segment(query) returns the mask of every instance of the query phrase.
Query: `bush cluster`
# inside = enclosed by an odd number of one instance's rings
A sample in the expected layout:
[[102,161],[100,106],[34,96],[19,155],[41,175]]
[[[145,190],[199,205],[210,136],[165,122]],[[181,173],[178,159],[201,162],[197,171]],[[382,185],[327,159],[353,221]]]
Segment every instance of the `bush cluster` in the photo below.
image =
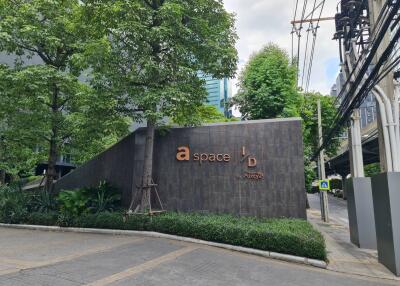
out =
[[27,220],[31,213],[44,215],[58,213],[58,220],[61,225],[68,225],[74,218],[84,214],[92,213],[93,214],[108,211],[113,211],[121,209],[121,197],[119,191],[106,182],[101,182],[98,187],[92,188],[82,188],[68,191],[64,191],[58,194],[51,194],[43,190],[39,190],[32,192],[25,192],[15,187],[7,185],[0,186],[0,221],[6,223],[17,223],[22,220]]
[[317,259],[326,260],[325,242],[323,236],[310,225],[307,221],[294,219],[270,219],[240,218],[228,215],[208,215],[192,213],[193,214],[170,212],[156,216],[135,215],[126,217],[121,213],[104,212],[95,214],[84,214],[67,222],[60,221],[60,217],[53,213],[42,214],[38,213],[31,213],[25,223],[45,225],[55,225],[88,228],[116,229],[125,230],[152,231],[217,242],[263,250],[289,254]]
[[0,187],[0,221],[6,223],[20,223],[38,225],[129,230],[152,231],[235,245],[317,259],[326,260],[325,242],[323,236],[310,225],[307,221],[294,219],[261,219],[246,217],[241,218],[229,215],[220,215],[192,213],[191,214],[170,212],[155,216],[137,215],[125,216],[123,212],[115,209],[114,202],[118,199],[103,186],[104,190],[98,189],[85,196],[88,190],[66,192],[58,196],[56,208],[52,204],[52,199],[45,195],[37,196]]

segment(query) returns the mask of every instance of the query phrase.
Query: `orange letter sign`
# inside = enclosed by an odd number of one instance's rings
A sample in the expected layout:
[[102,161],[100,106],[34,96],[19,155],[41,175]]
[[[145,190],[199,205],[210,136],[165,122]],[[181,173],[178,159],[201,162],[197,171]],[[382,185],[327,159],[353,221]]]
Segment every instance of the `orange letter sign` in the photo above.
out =
[[257,166],[257,162],[256,158],[252,157],[249,157],[248,160],[248,167],[252,168]]
[[179,161],[189,161],[190,159],[190,149],[187,147],[178,147],[177,152],[176,159]]

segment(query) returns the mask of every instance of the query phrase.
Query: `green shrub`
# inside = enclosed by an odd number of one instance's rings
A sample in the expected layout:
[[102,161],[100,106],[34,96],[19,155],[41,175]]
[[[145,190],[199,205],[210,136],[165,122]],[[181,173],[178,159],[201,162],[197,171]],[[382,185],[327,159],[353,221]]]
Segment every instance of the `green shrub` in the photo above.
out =
[[365,176],[368,177],[372,177],[380,173],[381,173],[380,163],[372,163],[372,164],[366,165],[365,168]]
[[31,212],[24,221],[24,223],[36,225],[54,226],[58,225],[59,214],[56,212],[45,212],[47,213],[39,212]]
[[326,260],[326,255],[325,244],[323,236],[310,225],[307,221],[294,219],[271,219],[239,218],[228,215],[208,215],[198,214],[168,213],[152,217],[140,215],[135,215],[127,217],[125,221],[121,213],[107,213],[87,214],[75,220],[73,224],[78,227],[94,228],[123,229],[145,231],[153,231],[211,241],[225,243],[258,249],[312,258]]
[[319,186],[318,185],[316,186],[312,186],[311,191],[310,193],[314,194],[319,192]]
[[72,215],[73,214],[63,211],[61,211],[58,216],[57,222],[57,226],[58,225],[62,227],[71,227],[75,226],[74,224],[74,220],[77,218]]
[[88,206],[89,199],[85,194],[84,192],[80,190],[75,190],[77,191],[64,191],[59,194],[58,199],[60,205],[61,211],[61,213],[67,216],[76,217],[88,212],[89,211]]
[[55,196],[44,189],[43,189],[34,193],[32,199],[32,208],[34,212],[40,212],[44,213],[56,211],[57,209],[57,202]]
[[0,187],[0,221],[4,223],[19,223],[23,221],[27,216],[30,210],[31,202],[31,195],[15,189],[6,185]]
[[105,213],[91,214],[86,214],[79,217],[75,219],[73,224],[75,227],[88,228],[93,228],[116,229],[125,229],[124,221],[122,213],[117,213],[103,212]]
[[59,194],[58,199],[61,211],[66,217],[76,218],[87,213],[97,213],[109,211],[110,212],[117,210],[121,207],[121,196],[119,190],[106,182],[100,182],[99,186],[94,188],[82,188],[74,190],[63,191]]
[[121,196],[119,190],[107,182],[103,181],[104,182],[100,182],[99,186],[95,188],[88,188],[83,191],[88,196],[89,200],[88,202],[90,211],[94,213],[98,213],[108,211],[112,212],[120,208],[121,204]]
[[331,179],[330,181],[330,185],[332,190],[337,189],[342,190],[343,188],[342,184],[342,180],[340,179]]
[[123,212],[98,212],[98,209],[107,209],[117,201],[101,198],[97,209],[91,208],[90,199],[92,195],[84,195],[87,190],[81,191],[69,191],[60,193],[59,198],[61,208],[59,213],[49,210],[45,212],[34,211],[35,205],[32,201],[32,195],[2,186],[0,190],[0,221],[6,223],[24,223],[44,225],[52,225],[82,227],[146,231],[153,231],[217,242],[306,257],[326,260],[325,244],[323,236],[310,225],[307,221],[294,219],[274,219],[240,218],[229,215],[217,215],[192,213],[190,214],[170,212],[156,216],[135,215],[124,217]]

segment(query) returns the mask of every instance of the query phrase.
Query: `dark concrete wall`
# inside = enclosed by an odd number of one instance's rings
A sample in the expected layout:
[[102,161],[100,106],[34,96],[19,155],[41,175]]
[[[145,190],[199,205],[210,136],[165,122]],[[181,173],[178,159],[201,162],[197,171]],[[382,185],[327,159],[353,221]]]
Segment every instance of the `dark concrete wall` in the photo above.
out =
[[117,144],[94,158],[79,168],[73,171],[59,180],[56,184],[55,189],[59,191],[62,190],[73,189],[81,187],[97,187],[101,181],[107,181],[122,190],[122,197],[123,201],[128,201],[130,198],[130,190],[132,189],[133,179],[133,165],[135,153],[135,149],[133,148],[135,141],[135,134],[132,134],[125,138]]
[[[194,128],[172,128],[167,134],[157,135],[154,154],[154,179],[158,186],[158,190],[165,208],[169,210],[227,213],[265,217],[289,217],[306,218],[305,204],[303,148],[300,119],[280,119],[216,124]],[[131,135],[109,150],[60,180],[57,184],[57,189],[64,189],[86,185],[95,185],[102,179],[106,179],[122,189],[125,204],[129,204],[129,199],[132,186],[139,185],[142,170],[145,136],[142,128]],[[230,162],[203,162],[193,161],[193,153],[229,154],[231,158]],[[191,155],[190,161],[178,161],[176,157],[177,149],[180,145],[190,147]],[[257,159],[257,168],[248,168],[246,159],[243,163],[242,147],[246,147],[246,153]],[[245,172],[262,172],[265,177],[261,180],[251,180],[244,177]]]

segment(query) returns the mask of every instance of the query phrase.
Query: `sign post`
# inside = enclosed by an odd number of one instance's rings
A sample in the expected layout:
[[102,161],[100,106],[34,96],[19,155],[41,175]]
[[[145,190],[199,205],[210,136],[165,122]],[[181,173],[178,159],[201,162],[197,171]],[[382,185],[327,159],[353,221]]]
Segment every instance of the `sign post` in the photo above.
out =
[[[329,215],[328,198],[327,191],[322,191],[324,192],[320,192],[321,215],[323,221],[325,222],[329,222]],[[318,124],[319,147],[323,146],[323,138],[322,121],[321,102],[320,98],[317,102],[318,122]],[[319,154],[319,160],[320,169],[319,167],[320,172],[319,177],[320,175],[320,180],[325,181],[326,181],[325,162],[324,154],[324,150],[321,150]],[[328,180],[328,188],[330,184]]]

